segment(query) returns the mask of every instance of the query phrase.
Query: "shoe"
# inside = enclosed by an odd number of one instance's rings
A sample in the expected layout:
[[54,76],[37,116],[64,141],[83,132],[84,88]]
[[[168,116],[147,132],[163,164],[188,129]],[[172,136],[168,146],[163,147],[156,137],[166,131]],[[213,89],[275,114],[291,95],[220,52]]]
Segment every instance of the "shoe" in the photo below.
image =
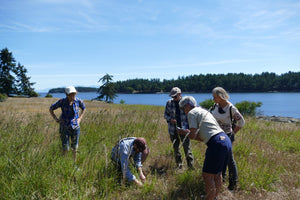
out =
[[178,164],[176,169],[179,169],[177,170],[182,169],[183,165],[182,164]]
[[229,183],[228,189],[229,191],[234,192],[236,189],[236,185],[230,184]]

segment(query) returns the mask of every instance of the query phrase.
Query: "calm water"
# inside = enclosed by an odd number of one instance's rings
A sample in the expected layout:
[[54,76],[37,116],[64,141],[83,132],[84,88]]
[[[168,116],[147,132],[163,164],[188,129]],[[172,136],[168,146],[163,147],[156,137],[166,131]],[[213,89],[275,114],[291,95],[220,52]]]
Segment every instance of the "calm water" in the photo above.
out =
[[[234,104],[238,102],[244,101],[257,102],[262,102],[262,106],[258,109],[258,113],[262,115],[273,116],[278,116],[289,117],[300,118],[300,107],[298,105],[300,98],[300,93],[231,93],[230,96],[230,101]],[[166,94],[117,94],[118,96],[114,101],[114,103],[120,103],[121,100],[125,101],[125,104],[139,104],[150,105],[165,106],[166,102],[170,97]],[[196,99],[198,103],[203,101],[207,99],[212,99],[212,93],[184,93],[182,96],[192,95]],[[78,97],[84,100],[90,100],[98,96],[98,94],[94,93],[78,93]],[[53,93],[52,96],[56,98],[61,98],[65,97],[65,94],[61,93]],[[45,97],[46,93],[40,93],[41,97]]]

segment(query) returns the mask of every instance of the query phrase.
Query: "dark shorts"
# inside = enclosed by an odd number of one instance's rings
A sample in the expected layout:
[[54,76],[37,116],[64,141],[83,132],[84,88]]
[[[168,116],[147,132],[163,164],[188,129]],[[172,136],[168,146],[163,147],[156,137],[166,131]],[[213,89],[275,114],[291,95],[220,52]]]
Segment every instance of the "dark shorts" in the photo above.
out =
[[71,148],[75,150],[78,148],[78,144],[80,132],[80,126],[74,129],[70,128],[72,127],[60,126],[60,136],[62,144],[62,147],[64,151],[65,151],[69,150],[69,139],[71,142]]
[[224,166],[227,165],[229,159],[229,155],[231,154],[232,149],[232,145],[230,139],[225,133],[222,132],[218,134],[210,138],[210,139],[207,143],[207,149],[205,154],[205,158],[203,166],[203,172],[214,174],[217,174],[222,172]]

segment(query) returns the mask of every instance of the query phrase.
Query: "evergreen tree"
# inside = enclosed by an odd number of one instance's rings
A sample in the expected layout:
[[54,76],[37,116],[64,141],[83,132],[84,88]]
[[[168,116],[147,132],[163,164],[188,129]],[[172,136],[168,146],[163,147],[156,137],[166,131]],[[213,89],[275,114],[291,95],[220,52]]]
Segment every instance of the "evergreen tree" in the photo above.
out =
[[101,94],[95,99],[100,100],[101,100],[105,98],[106,103],[107,102],[113,102],[114,98],[117,96],[115,90],[114,86],[116,85],[112,82],[112,80],[113,76],[108,74],[107,74],[100,78],[98,82],[102,82],[102,84],[99,88],[97,92],[97,93]]
[[2,93],[8,95],[16,92],[16,89],[14,83],[15,83],[15,79],[13,75],[12,76],[12,72],[14,72],[16,68],[16,62],[12,55],[12,53],[6,48],[0,51],[0,93]]
[[27,69],[22,65],[19,62],[15,72],[17,76],[17,90],[18,94],[21,94],[31,96],[38,96],[37,94],[32,87],[35,83],[31,83],[30,80],[31,77],[27,77],[26,72],[27,74]]
[[17,67],[16,62],[11,52],[6,48],[1,50],[0,55],[0,93],[7,94],[5,95],[14,94],[23,95],[34,96],[38,96],[38,95],[34,90],[32,87],[35,83],[31,83],[30,81],[30,77],[27,77],[26,72],[27,74],[27,69],[22,65],[19,62]]

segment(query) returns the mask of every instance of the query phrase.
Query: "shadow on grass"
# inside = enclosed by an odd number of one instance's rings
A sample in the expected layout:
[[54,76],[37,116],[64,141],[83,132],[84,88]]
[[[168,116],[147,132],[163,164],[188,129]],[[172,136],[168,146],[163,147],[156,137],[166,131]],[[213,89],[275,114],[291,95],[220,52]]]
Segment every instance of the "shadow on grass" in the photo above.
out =
[[153,163],[149,165],[149,170],[152,175],[154,175],[162,177],[167,176],[168,172],[173,170],[172,167],[171,167],[174,161],[173,160],[173,155],[167,155],[165,156],[161,156],[155,159]]
[[169,193],[170,197],[170,199],[204,199],[205,192],[204,189],[204,183],[202,178],[199,174],[195,175],[195,171],[186,171],[186,172],[182,174],[178,177],[176,185],[177,185],[176,189],[175,189]]

